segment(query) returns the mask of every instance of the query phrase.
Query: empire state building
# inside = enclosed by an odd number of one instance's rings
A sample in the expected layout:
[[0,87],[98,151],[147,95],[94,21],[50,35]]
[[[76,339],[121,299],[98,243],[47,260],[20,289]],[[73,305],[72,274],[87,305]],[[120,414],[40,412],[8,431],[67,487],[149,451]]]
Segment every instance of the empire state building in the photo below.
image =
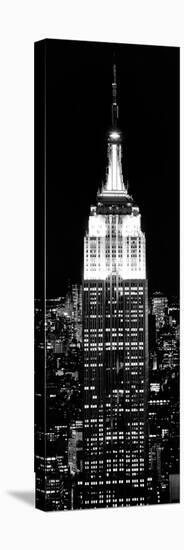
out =
[[96,206],[91,206],[88,227],[84,240],[83,311],[84,381],[83,419],[84,423],[84,471],[83,504],[84,508],[136,505],[146,504],[147,458],[147,402],[148,380],[148,308],[146,266],[145,236],[141,228],[141,216],[138,208],[129,194],[123,178],[122,165],[122,135],[118,125],[118,112],[116,70],[114,65],[113,70],[112,97],[112,126],[107,138],[108,154],[108,164],[105,183],[97,195]]

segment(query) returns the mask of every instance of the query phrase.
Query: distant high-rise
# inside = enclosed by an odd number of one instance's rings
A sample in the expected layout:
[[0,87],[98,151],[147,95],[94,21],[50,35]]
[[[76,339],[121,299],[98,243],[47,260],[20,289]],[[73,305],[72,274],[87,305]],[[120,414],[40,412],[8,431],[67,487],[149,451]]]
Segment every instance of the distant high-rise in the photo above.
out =
[[[81,508],[80,476],[82,468],[82,434],[81,383],[81,366],[82,362],[81,341],[77,339],[77,332],[78,318],[74,316],[70,298],[67,293],[67,297],[48,299],[45,304],[45,326],[43,322],[43,314],[41,301],[37,300],[35,304],[36,363],[35,386],[35,459],[36,481],[36,506],[45,510],[59,510]],[[46,346],[47,356],[46,383],[47,389],[45,399],[45,409],[47,432],[44,431],[43,422],[40,412],[44,397],[45,387],[38,368],[43,360],[44,340],[44,327],[46,331]]]
[[97,196],[97,205],[91,207],[87,232],[84,241],[83,312],[84,374],[84,397],[83,410],[84,432],[84,507],[97,507],[142,504],[146,503],[147,450],[147,402],[148,380],[148,308],[145,245],[145,236],[141,229],[141,217],[138,208],[129,194],[123,179],[122,166],[122,134],[118,127],[118,115],[116,69],[114,65],[114,75],[112,87],[112,127],[108,134],[108,166],[105,184]]
[[176,325],[176,321],[179,316],[177,301],[169,306],[169,315],[165,315],[165,325],[158,331],[154,351],[150,349],[149,406],[148,418],[149,422],[149,473],[148,493],[149,503],[165,503],[171,501],[179,501],[179,325]]
[[158,333],[158,330],[164,326],[166,313],[167,311],[168,304],[168,300],[166,296],[165,296],[160,292],[156,292],[153,294],[152,301],[152,314],[155,315],[156,325],[156,330]]

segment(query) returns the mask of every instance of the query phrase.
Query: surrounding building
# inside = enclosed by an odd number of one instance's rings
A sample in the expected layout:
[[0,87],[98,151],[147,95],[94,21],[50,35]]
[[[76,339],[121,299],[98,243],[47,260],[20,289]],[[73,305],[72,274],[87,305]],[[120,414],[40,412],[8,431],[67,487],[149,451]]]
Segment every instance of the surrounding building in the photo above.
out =
[[156,331],[157,331],[164,326],[166,313],[167,313],[168,303],[168,298],[165,296],[160,292],[156,292],[153,294],[152,301],[152,313],[155,317],[156,325]]
[[148,308],[145,247],[145,236],[141,229],[141,216],[138,208],[129,194],[124,182],[122,170],[122,136],[118,126],[118,115],[116,69],[114,65],[114,78],[112,86],[112,127],[108,134],[108,165],[106,181],[97,197],[97,205],[91,207],[88,228],[84,242],[83,314],[84,370],[84,507],[106,507],[145,504],[147,499],[147,414],[148,370]]
[[154,503],[179,502],[179,324],[179,307],[176,300],[170,303],[164,317],[164,322],[161,327],[157,332],[156,339],[152,338],[153,347],[150,350],[150,374],[148,415],[149,417],[149,466],[148,489],[148,503]]
[[[37,365],[35,379],[35,457],[36,483],[36,506],[48,511],[70,509],[76,505],[80,508],[80,491],[76,492],[76,487],[81,466],[81,445],[73,449],[74,465],[71,469],[71,441],[75,440],[74,433],[80,433],[79,440],[81,440],[82,428],[82,410],[81,387],[82,363],[82,351],[81,336],[81,310],[76,313],[72,298],[72,289],[76,297],[77,289],[75,284],[64,298],[47,300],[45,315],[45,342],[44,340],[42,307],[38,300],[35,306],[35,317],[36,351]],[[46,386],[40,376],[39,363],[46,352]],[[45,419],[43,424],[41,411],[44,412]]]

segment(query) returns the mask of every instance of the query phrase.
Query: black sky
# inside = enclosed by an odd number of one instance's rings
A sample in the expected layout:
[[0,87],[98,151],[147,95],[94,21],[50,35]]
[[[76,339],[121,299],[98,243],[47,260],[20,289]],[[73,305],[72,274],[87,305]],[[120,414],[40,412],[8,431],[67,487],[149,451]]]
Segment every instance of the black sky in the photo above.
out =
[[47,297],[62,296],[69,278],[72,282],[80,282],[82,276],[83,254],[83,240],[88,218],[90,205],[95,203],[97,191],[105,175],[106,163],[106,133],[111,123],[111,97],[112,67],[114,60],[117,65],[118,92],[119,98],[119,125],[123,133],[127,151],[127,170],[129,182],[129,191],[140,208],[142,216],[142,227],[146,234],[147,250],[147,267],[150,291],[161,290],[169,295],[178,294],[179,284],[179,48],[121,45],[52,40],[47,40],[46,45],[46,104],[47,138],[46,155],[47,167]]

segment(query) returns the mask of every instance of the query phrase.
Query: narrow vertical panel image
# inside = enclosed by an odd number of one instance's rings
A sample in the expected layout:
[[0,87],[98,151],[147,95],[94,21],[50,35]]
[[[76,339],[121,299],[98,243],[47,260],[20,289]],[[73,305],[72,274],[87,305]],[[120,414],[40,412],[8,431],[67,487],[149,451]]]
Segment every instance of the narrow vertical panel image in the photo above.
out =
[[179,241],[179,48],[72,41],[47,39],[35,44],[35,458],[35,506],[43,511],[58,511],[97,508],[137,506],[179,502]]

